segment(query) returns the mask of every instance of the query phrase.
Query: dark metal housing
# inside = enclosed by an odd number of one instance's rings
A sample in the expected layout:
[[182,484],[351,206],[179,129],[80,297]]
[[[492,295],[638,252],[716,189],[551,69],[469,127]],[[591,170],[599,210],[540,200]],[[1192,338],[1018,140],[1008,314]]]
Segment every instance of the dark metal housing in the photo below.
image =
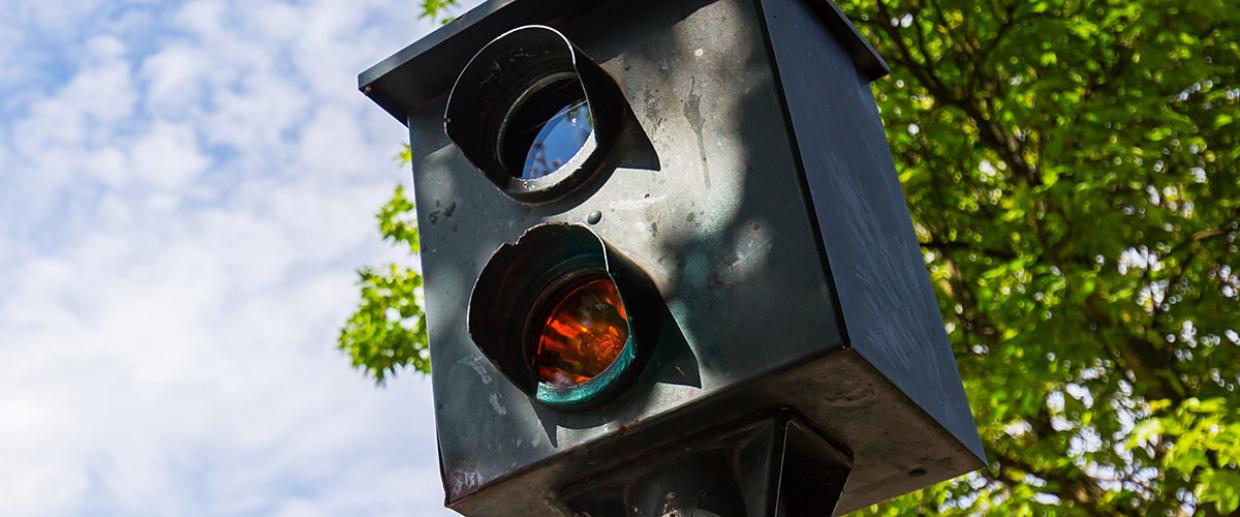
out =
[[[714,436],[722,425],[771,410],[796,415],[787,426],[818,450],[828,443],[848,458],[837,463],[851,469],[836,511],[851,511],[980,467],[984,457],[868,84],[886,73],[886,66],[832,3],[822,0],[491,0],[361,74],[361,90],[409,128],[421,238],[441,466],[448,507],[470,515],[534,516],[568,512],[586,480],[624,470],[689,436]],[[628,389],[604,403],[581,411],[558,411],[538,403],[471,340],[467,316],[472,289],[495,251],[545,222],[584,225],[647,276],[662,299],[663,322],[648,360]],[[629,120],[598,164],[598,181],[551,199],[525,202],[506,193],[445,134],[443,116],[454,81],[473,56],[496,37],[531,23],[556,28],[619,88]],[[722,464],[744,463],[742,458],[727,456]]]

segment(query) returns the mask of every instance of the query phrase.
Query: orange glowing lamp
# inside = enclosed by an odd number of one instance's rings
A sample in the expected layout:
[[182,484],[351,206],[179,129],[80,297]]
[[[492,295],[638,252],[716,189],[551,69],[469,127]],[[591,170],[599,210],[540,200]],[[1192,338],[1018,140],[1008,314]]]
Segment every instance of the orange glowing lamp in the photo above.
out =
[[629,337],[628,317],[616,287],[611,279],[604,277],[591,279],[577,284],[566,290],[547,313],[532,356],[534,371],[541,382],[564,388],[586,383],[609,368],[622,353]]

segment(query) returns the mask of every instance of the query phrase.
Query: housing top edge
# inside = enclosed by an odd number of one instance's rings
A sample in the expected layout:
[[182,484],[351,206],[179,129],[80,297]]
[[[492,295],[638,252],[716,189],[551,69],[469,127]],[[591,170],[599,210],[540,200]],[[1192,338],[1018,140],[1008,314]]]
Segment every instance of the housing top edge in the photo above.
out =
[[[456,72],[487,42],[514,27],[531,24],[539,24],[560,27],[611,0],[488,0],[359,74],[359,89],[404,125],[408,111],[432,100],[448,89],[456,77]],[[804,0],[818,14],[848,52],[859,70],[871,81],[890,73],[887,64],[831,0]]]

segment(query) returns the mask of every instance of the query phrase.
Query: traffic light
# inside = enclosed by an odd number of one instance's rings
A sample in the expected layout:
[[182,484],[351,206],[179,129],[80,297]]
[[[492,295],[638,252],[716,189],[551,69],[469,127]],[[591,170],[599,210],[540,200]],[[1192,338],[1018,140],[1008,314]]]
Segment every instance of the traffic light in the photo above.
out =
[[848,512],[978,468],[985,462],[868,83],[886,74],[886,65],[828,0],[490,0],[366,71],[359,78],[363,92],[410,129],[440,460],[447,506],[467,515],[698,515],[798,516]]

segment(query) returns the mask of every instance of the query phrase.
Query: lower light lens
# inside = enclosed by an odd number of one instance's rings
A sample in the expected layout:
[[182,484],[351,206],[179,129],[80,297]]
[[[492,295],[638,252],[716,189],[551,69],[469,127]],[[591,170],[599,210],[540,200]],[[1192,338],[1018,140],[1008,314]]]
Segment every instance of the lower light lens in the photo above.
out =
[[584,282],[570,289],[548,312],[533,355],[533,365],[538,378],[543,382],[560,387],[570,387],[589,381],[609,367],[617,359],[624,348],[629,336],[627,315],[615,285],[609,278],[599,278]]

